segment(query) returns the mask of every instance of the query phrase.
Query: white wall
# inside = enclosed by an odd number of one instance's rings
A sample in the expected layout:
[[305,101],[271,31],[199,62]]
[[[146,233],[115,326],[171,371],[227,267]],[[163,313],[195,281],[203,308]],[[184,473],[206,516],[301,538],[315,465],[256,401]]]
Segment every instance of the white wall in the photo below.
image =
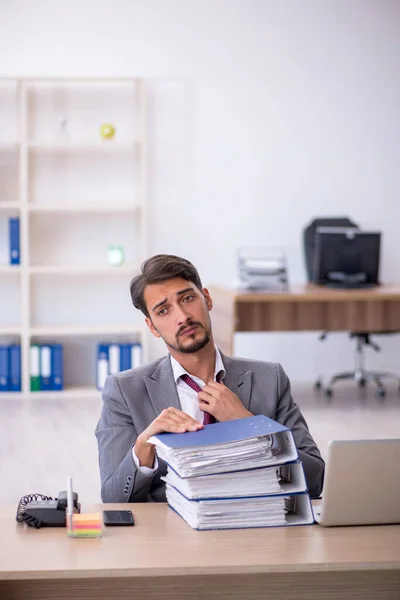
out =
[[[348,214],[365,227],[381,228],[383,233],[382,281],[400,282],[399,242],[400,202],[400,71],[400,3],[395,0],[73,0],[0,0],[0,76],[129,75],[164,78],[155,85],[154,109],[170,98],[174,119],[160,118],[153,128],[152,139],[160,144],[151,161],[152,251],[175,252],[190,258],[198,267],[205,282],[232,282],[235,275],[235,247],[246,244],[280,246],[288,252],[291,282],[305,280],[301,243],[301,228],[314,216]],[[311,380],[317,374],[350,367],[353,351],[344,334],[336,334],[320,348],[314,334],[261,334],[237,336],[237,354],[281,361],[293,380]],[[372,364],[399,370],[400,340],[383,338],[384,352],[370,359]]]

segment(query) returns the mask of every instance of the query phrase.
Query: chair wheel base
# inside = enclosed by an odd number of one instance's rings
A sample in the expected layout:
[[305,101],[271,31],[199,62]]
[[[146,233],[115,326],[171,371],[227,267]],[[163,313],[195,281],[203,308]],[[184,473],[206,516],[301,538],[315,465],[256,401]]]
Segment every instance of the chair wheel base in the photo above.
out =
[[385,397],[386,393],[386,392],[385,388],[384,388],[380,386],[380,387],[377,388],[376,393],[377,397],[381,398]]

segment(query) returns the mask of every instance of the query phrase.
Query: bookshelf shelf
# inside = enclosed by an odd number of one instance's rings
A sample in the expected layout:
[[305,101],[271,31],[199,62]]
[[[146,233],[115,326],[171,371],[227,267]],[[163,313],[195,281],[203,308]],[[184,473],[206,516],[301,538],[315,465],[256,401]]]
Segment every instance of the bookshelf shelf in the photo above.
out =
[[14,142],[1,142],[0,140],[0,152],[3,153],[13,152],[18,151],[20,146],[18,143]]
[[0,210],[7,210],[7,211],[16,209],[17,210],[21,208],[21,204],[18,202],[1,202],[0,200]]
[[0,326],[0,336],[20,336],[22,332],[22,328],[17,325],[13,326]]
[[[32,392],[28,394],[30,403],[31,401],[58,400],[62,401],[64,400],[68,401],[73,400],[101,400],[101,391],[93,386],[70,386],[61,391],[44,391]],[[11,400],[22,399],[27,396],[20,392],[6,392],[4,393],[0,393],[0,400]]]
[[[97,275],[114,276],[122,275],[126,276],[127,274],[133,277],[138,271],[138,265],[132,264],[124,264],[120,266],[94,265],[77,264],[75,265],[52,265],[30,266],[29,271],[31,275],[59,275],[63,274],[80,275],[85,276],[89,274]],[[9,267],[10,271],[13,267]]]
[[0,402],[3,401],[14,401],[18,399],[23,399],[25,395],[21,392],[1,392],[0,395]]
[[140,145],[139,142],[119,142],[112,140],[103,140],[105,141],[94,143],[54,143],[36,142],[32,141],[28,143],[29,150],[40,152],[57,153],[80,152],[95,152],[103,152],[107,153],[116,152],[133,152],[140,149]]
[[135,326],[131,324],[113,324],[108,326],[99,324],[101,325],[85,326],[80,325],[52,326],[44,326],[32,327],[29,331],[31,337],[40,338],[62,338],[72,336],[107,336],[111,335],[120,336],[135,336],[143,334],[143,328]]
[[14,275],[18,275],[21,273],[21,269],[19,265],[4,265],[0,264],[0,274],[10,275],[10,274]]
[[105,204],[105,203],[83,202],[80,204],[62,204],[58,205],[35,203],[28,206],[28,211],[31,213],[54,213],[58,214],[63,213],[67,213],[106,214],[125,214],[129,213],[134,214],[140,210],[140,206],[127,203],[129,202]]
[[[147,100],[146,81],[138,78],[0,78],[0,107],[4,121],[0,146],[0,226],[4,235],[0,239],[7,238],[7,218],[20,218],[20,266],[2,264],[8,260],[8,248],[0,254],[0,276],[7,285],[6,305],[10,307],[0,326],[0,345],[21,341],[22,396],[29,398],[80,398],[99,397],[100,393],[95,386],[96,346],[100,343],[142,344],[144,361],[148,358],[146,335],[142,319],[136,315],[129,298],[129,283],[147,254]],[[64,344],[64,392],[30,392],[30,348],[31,344]],[[122,248],[126,260],[122,266],[110,266],[107,261],[108,252],[114,245]],[[115,128],[114,137],[107,139],[102,136],[106,123]],[[0,397],[19,397],[19,393],[1,392]]]
[[80,387],[67,387],[61,391],[54,391],[32,392],[32,398],[41,400],[50,398],[53,399],[67,400],[76,399],[101,399],[101,391],[94,386]]

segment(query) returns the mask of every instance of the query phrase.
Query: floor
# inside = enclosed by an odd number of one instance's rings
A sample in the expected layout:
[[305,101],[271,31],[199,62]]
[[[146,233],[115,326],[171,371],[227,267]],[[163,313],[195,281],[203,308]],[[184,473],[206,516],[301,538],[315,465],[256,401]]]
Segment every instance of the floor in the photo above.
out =
[[[0,398],[0,504],[17,504],[21,496],[31,493],[42,493],[53,496],[65,488],[68,474],[73,477],[74,486],[82,503],[99,502],[99,481],[96,440],[93,433],[100,411],[100,401],[94,400],[77,401],[65,400],[4,400]],[[322,394],[315,392],[311,385],[293,385],[293,396],[303,412],[312,433],[323,455],[326,455],[328,442],[332,439],[346,439],[400,437],[400,398],[397,388],[388,388],[388,395],[383,401],[375,397],[373,388],[360,392],[350,383],[337,388],[335,395],[328,403]]]

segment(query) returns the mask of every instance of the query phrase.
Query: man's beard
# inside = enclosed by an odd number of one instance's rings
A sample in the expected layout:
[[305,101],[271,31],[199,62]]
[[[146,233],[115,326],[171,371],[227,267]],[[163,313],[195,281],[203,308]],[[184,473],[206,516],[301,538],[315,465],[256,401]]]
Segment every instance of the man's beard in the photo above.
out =
[[[192,322],[187,324],[179,330],[176,336],[176,345],[171,344],[164,340],[167,346],[173,349],[182,353],[187,354],[195,353],[202,349],[210,342],[211,336],[211,331],[207,329],[201,323],[197,322]],[[185,329],[191,326],[196,326],[204,332],[204,335],[202,339],[198,340],[193,339],[190,344],[183,345],[180,341],[180,333]]]

